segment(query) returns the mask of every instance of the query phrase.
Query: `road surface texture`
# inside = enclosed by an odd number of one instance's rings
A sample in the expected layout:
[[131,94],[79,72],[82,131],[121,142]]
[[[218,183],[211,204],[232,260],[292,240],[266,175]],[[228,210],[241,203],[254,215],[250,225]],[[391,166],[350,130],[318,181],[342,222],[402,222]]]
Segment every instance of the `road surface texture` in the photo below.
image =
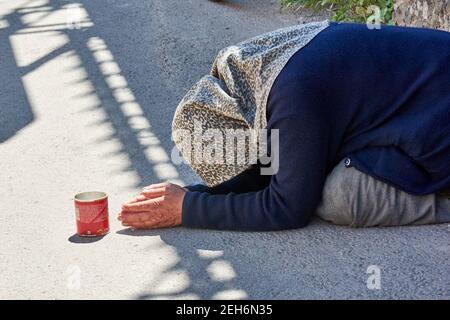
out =
[[[170,138],[170,124],[177,104],[187,89],[206,73],[219,49],[263,32],[318,18],[301,12],[280,12],[278,1],[252,0],[234,0],[217,3],[204,0],[80,0],[76,3],[54,0],[2,0],[0,7],[0,298],[42,298],[46,299],[99,298],[153,299],[164,298],[211,299],[450,298],[450,225],[360,230],[334,226],[317,221],[302,230],[260,233],[223,232],[177,228],[168,230],[134,231],[122,227],[115,218],[122,202],[138,192],[145,185],[168,179],[182,183],[194,183],[199,180],[187,167],[173,165],[169,158],[173,145]],[[74,236],[75,219],[72,198],[75,193],[87,190],[102,190],[110,195],[111,232],[101,239],[84,240]]]

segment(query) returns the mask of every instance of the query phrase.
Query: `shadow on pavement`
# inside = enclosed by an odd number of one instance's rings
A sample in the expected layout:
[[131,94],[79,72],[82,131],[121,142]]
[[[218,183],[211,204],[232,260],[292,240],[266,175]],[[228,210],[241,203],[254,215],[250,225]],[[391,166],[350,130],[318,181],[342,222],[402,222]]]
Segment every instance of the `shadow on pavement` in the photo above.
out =
[[69,242],[77,244],[85,244],[94,243],[99,241],[103,239],[106,235],[91,237],[82,237],[76,234],[75,234],[68,238],[68,240]]
[[[120,171],[134,171],[139,177],[138,187],[165,180],[179,181],[179,173],[169,160],[173,145],[170,136],[171,122],[174,110],[180,97],[173,94],[157,74],[161,71],[158,66],[160,55],[153,60],[154,50],[150,43],[123,43],[118,40],[118,32],[121,38],[136,41],[136,37],[130,37],[125,29],[121,34],[115,26],[115,21],[107,20],[96,10],[94,1],[81,1],[77,10],[83,10],[84,20],[79,21],[80,25],[72,25],[70,21],[58,23],[46,23],[45,19],[60,10],[67,10],[69,4],[63,0],[49,0],[35,7],[32,0],[1,18],[5,27],[0,30],[0,41],[6,45],[0,46],[0,65],[2,72],[0,76],[0,142],[5,141],[34,120],[33,111],[27,96],[27,92],[22,83],[22,77],[55,58],[71,52],[82,62],[76,68],[81,69],[88,75],[82,81],[90,84],[93,88],[92,92],[84,93],[79,97],[97,96],[99,104],[81,112],[89,112],[95,109],[102,109],[106,115],[104,122],[111,124],[114,130],[113,134],[101,140],[92,141],[97,145],[115,138],[120,141],[121,149],[116,152],[104,155],[105,159],[118,154],[125,154],[129,161],[129,166]],[[16,36],[23,37],[47,32],[51,32],[66,36],[69,41],[65,44],[28,65],[19,66],[10,39]],[[34,13],[39,17],[29,23],[23,18]],[[123,12],[123,8],[117,7],[113,12],[119,14]],[[150,59],[141,60],[146,57]]]
[[[448,225],[357,229],[334,226],[315,219],[307,228],[281,232],[256,233],[252,232],[228,232],[179,228],[148,231],[126,229],[116,232],[121,236],[158,237],[167,245],[174,248],[180,258],[175,264],[168,268],[154,281],[145,285],[136,299],[182,299],[188,297],[204,299],[403,299],[415,299],[448,297],[448,285],[450,281],[448,270],[450,263],[447,258],[450,247],[441,240],[448,237]],[[163,284],[165,275],[176,274],[184,272],[189,276],[189,285],[169,294],[161,294],[157,287]],[[370,275],[368,267],[380,267],[382,286],[380,290],[371,290],[366,286]],[[422,241],[430,232],[440,233],[439,237]],[[151,254],[153,246],[146,251]],[[428,271],[433,269],[433,275]]]
[[[313,235],[315,227],[308,229],[279,232],[267,232],[263,233],[198,230],[180,228],[152,230],[136,230],[128,228],[115,232],[120,235],[142,237],[159,237],[167,245],[174,248],[180,257],[179,261],[161,275],[161,279],[147,285],[137,299],[181,299],[191,296],[202,299],[276,299],[297,298],[307,294],[312,298],[322,296],[335,285],[332,274],[326,274],[333,257],[342,258],[334,252],[330,252],[331,248],[327,243],[318,246],[320,234]],[[167,295],[156,293],[166,274],[186,272],[190,279],[188,287]],[[316,220],[316,223],[327,229],[334,227]],[[348,233],[349,229],[337,227],[338,233]],[[309,252],[313,245],[319,249],[312,256]],[[364,280],[364,271],[355,277]],[[306,257],[317,256],[317,260],[310,260]],[[345,235],[340,241],[342,245],[346,240]],[[362,280],[360,286],[365,285]]]
[[10,37],[23,27],[18,14],[15,13],[2,18],[4,22],[8,27],[6,28],[0,28],[0,83],[0,143],[4,142],[13,136],[18,132],[29,124],[34,120],[34,115],[27,96],[26,90],[23,85],[22,78],[27,73],[18,63],[15,57]]

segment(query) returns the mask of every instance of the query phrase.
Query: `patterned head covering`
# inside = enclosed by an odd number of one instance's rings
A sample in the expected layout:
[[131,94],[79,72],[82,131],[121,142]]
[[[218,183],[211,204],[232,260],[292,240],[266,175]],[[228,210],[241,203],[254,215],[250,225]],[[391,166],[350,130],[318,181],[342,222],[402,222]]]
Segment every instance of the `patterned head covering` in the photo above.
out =
[[[210,186],[215,185],[227,180],[245,170],[254,162],[250,151],[258,145],[257,137],[261,134],[261,130],[267,126],[266,111],[267,98],[274,81],[292,55],[311,41],[316,35],[329,26],[329,20],[292,26],[267,33],[220,50],[214,61],[210,74],[203,77],[188,91],[177,107],[172,124],[173,139],[184,158],[198,175]],[[238,146],[234,155],[234,161],[226,161],[231,152],[226,153],[225,142],[231,131],[249,137],[246,144]],[[199,156],[200,150],[205,154],[212,154],[205,157]],[[203,133],[203,139],[197,135]],[[217,161],[222,156],[223,162]],[[216,162],[210,159],[215,158]]]

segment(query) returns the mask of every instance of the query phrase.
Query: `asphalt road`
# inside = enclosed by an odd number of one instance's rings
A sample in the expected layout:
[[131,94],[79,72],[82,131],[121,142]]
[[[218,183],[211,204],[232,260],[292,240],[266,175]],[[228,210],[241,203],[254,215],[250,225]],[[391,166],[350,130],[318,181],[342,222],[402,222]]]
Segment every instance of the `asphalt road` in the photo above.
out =
[[[170,125],[175,107],[187,89],[209,69],[215,55],[220,48],[271,29],[315,19],[304,12],[280,13],[277,1],[255,0],[235,0],[218,3],[204,0],[126,0],[79,0],[79,7],[68,1],[48,0],[0,1],[0,298],[42,298],[46,299],[97,298],[193,298],[280,299],[333,298],[450,298],[450,225],[358,230],[333,226],[316,221],[305,229],[285,232],[257,233],[220,232],[178,228],[169,230],[133,231],[123,228],[114,218],[122,202],[139,191],[142,186],[166,179],[189,184],[199,179],[186,167],[172,165],[169,156],[173,146],[170,137]],[[73,194],[84,190],[103,190],[110,194],[111,233],[101,239],[86,241],[74,236]],[[379,272],[379,290],[367,285],[371,265]]]

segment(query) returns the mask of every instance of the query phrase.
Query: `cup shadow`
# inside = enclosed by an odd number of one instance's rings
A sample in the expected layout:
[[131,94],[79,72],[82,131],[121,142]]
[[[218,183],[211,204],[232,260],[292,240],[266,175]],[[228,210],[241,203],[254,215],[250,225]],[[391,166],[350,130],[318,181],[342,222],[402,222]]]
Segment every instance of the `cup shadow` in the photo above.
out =
[[85,244],[94,243],[99,241],[103,239],[106,235],[90,237],[82,237],[76,234],[73,235],[68,238],[68,240],[69,242],[79,244]]

